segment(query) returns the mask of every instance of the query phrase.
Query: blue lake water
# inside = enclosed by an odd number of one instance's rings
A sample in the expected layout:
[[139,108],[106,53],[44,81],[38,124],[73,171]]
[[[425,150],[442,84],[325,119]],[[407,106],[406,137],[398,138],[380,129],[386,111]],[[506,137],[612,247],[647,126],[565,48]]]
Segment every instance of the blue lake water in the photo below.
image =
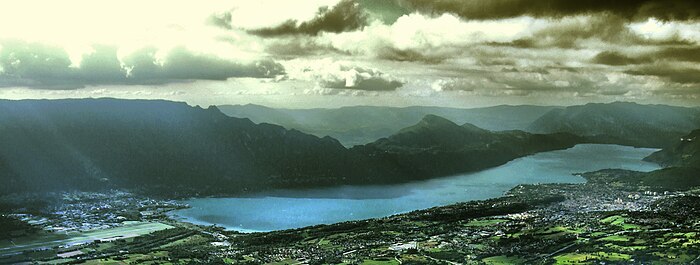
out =
[[519,184],[554,183],[582,183],[584,179],[572,174],[609,168],[618,168],[642,171],[650,171],[660,168],[655,164],[642,161],[642,159],[657,149],[637,148],[614,145],[582,144],[566,150],[541,153],[517,159],[498,167],[472,173],[402,184],[375,186],[350,186],[297,190],[277,190],[259,193],[251,196],[238,198],[196,198],[184,201],[192,207],[171,212],[172,217],[191,223],[209,225],[215,224],[233,230],[245,232],[278,230],[353,220],[382,217],[404,212],[460,202],[498,197]]

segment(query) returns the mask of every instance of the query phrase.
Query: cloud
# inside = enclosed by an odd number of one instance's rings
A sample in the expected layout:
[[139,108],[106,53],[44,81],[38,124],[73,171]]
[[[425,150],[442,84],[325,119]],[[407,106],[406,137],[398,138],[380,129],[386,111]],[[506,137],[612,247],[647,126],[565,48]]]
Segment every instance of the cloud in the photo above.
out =
[[223,80],[234,77],[270,78],[285,73],[281,65],[269,60],[262,60],[246,63],[241,63],[223,59],[210,55],[195,53],[179,46],[168,51],[161,51],[155,48],[143,48],[119,58],[117,48],[112,46],[94,45],[91,52],[83,55],[79,63],[73,62],[66,51],[59,47],[19,41],[4,41],[0,50],[0,87],[24,86],[28,87],[58,89],[69,89],[78,88],[88,85],[119,84],[129,85],[144,84],[157,84],[195,80]]
[[700,36],[698,29],[686,25],[693,25],[697,23],[681,24],[670,23],[669,25],[676,25],[666,30],[675,33],[649,35],[649,31],[637,29],[635,22],[631,24],[623,18],[615,15],[606,14],[569,16],[557,19],[548,19],[547,25],[533,30],[530,35],[515,40],[509,43],[500,44],[520,48],[532,48],[547,49],[551,48],[574,49],[584,49],[604,45],[619,45],[623,47],[638,46],[688,45],[693,43],[696,35]]
[[222,59],[210,55],[194,54],[182,47],[178,47],[168,52],[164,58],[160,59],[156,58],[156,52],[158,51],[153,48],[145,48],[134,53],[123,59],[123,68],[127,69],[127,77],[133,80],[206,80],[223,80],[233,77],[244,77],[267,78],[285,73],[283,67],[275,62],[263,60],[247,64],[243,64]]
[[652,53],[647,56],[660,59],[672,59],[676,61],[687,62],[694,62],[696,63],[700,62],[700,46],[691,46],[689,47],[678,47],[662,48],[658,51]]
[[316,17],[308,21],[300,22],[296,20],[289,20],[277,26],[251,30],[247,31],[252,34],[264,37],[270,37],[284,35],[294,35],[298,34],[309,35],[316,35],[322,32],[340,32],[357,30],[363,27],[367,22],[367,16],[356,2],[351,0],[344,0],[332,7],[324,7],[320,8]]
[[652,61],[648,58],[638,58],[630,57],[615,51],[604,51],[599,53],[591,60],[593,63],[616,66],[623,65],[638,64]]
[[[649,28],[639,27],[621,17],[610,14],[597,14],[570,16],[555,19],[545,18],[520,17],[495,20],[465,20],[451,14],[444,14],[434,17],[415,13],[400,17],[394,24],[373,23],[361,30],[349,32],[323,34],[312,40],[320,47],[331,47],[331,51],[339,51],[355,56],[366,56],[386,60],[420,62],[435,64],[447,60],[460,60],[473,59],[485,64],[492,65],[497,63],[512,64],[525,58],[537,61],[531,54],[538,50],[565,52],[572,50],[593,50],[599,52],[616,48],[630,54],[645,52],[649,47],[682,46],[694,46],[700,38],[700,23],[660,22],[657,26],[663,29],[661,33]],[[601,54],[597,61],[610,63],[613,56],[626,53],[617,54]],[[507,48],[516,49],[507,57],[493,57]],[[585,62],[578,58],[572,58],[576,61]],[[640,63],[648,60],[641,58]]]
[[[649,95],[647,91],[663,88],[667,89],[676,88],[683,85],[652,77],[632,75],[609,69],[605,66],[597,67],[582,67],[573,69],[565,67],[556,68],[552,67],[546,68],[522,66],[478,68],[474,70],[467,69],[444,76],[435,77],[432,73],[427,74],[420,79],[409,79],[403,91],[413,88],[417,91],[428,91],[430,95],[462,93],[477,96],[488,96],[493,97],[512,96],[538,98],[545,97],[557,98],[576,97],[629,97],[643,95]],[[439,73],[445,73],[448,69],[440,69]]]
[[587,91],[596,89],[604,83],[605,77],[599,74],[570,72],[565,70],[550,70],[545,74],[537,72],[525,71],[509,72],[493,73],[486,78],[493,83],[503,85],[505,89],[524,91]]
[[643,76],[654,76],[678,83],[683,84],[700,84],[700,69],[693,67],[688,67],[664,64],[656,64],[654,65],[646,65],[624,71],[628,74]]
[[371,91],[392,91],[403,86],[402,82],[376,69],[365,68],[357,66],[353,66],[343,62],[337,62],[327,59],[321,60],[313,60],[309,61],[301,60],[288,61],[285,65],[290,79],[312,81],[316,82],[319,87],[329,89],[341,89]]
[[466,47],[481,43],[492,43],[510,42],[530,35],[532,31],[538,29],[547,24],[546,21],[523,17],[498,21],[465,21],[451,14],[446,14],[436,17],[432,17],[416,13],[400,17],[396,22],[390,25],[379,23],[373,23],[360,31],[346,32],[335,34],[325,34],[320,37],[319,42],[328,44],[338,50],[347,52],[354,55],[368,55],[376,58],[401,61],[413,61],[438,62],[448,58],[459,57]]
[[71,67],[71,62],[66,51],[60,48],[51,46],[46,46],[38,44],[28,44],[20,42],[3,42],[0,51],[0,86],[40,86],[56,88],[68,88],[74,84],[70,81],[76,77],[75,72]]
[[278,58],[282,58],[291,59],[301,57],[325,56],[334,55],[347,55],[347,53],[339,50],[326,43],[320,43],[314,39],[303,36],[290,36],[283,38],[272,38],[266,39],[265,51]]
[[475,91],[475,81],[461,78],[451,78],[449,79],[439,79],[435,81],[431,84],[431,89],[437,92],[446,91]]
[[351,89],[373,91],[392,91],[402,86],[404,84],[395,80],[388,79],[380,72],[371,69],[353,68],[347,68],[342,71],[341,75],[327,76],[327,79],[320,80],[320,85],[327,88],[346,89]]
[[213,26],[214,26],[230,30],[233,29],[232,24],[232,15],[229,11],[225,13],[215,14],[210,16],[207,20],[207,23]]
[[664,41],[665,40],[672,40],[697,43],[700,42],[700,24],[697,20],[691,21],[665,21],[654,18],[650,18],[645,21],[632,23],[626,26],[630,29],[629,30],[642,37],[648,40]]
[[664,20],[684,20],[695,19],[700,16],[700,2],[696,1],[670,0],[620,0],[616,1],[592,0],[573,1],[569,0],[473,0],[469,1],[457,0],[437,0],[433,1],[415,0],[399,0],[400,4],[422,12],[435,14],[452,13],[468,19],[498,19],[522,16],[545,17],[552,17],[559,18],[565,16],[596,13],[609,13],[629,19],[642,19],[654,17]]
[[[646,99],[653,102],[657,95],[672,97],[699,96],[700,23],[696,1],[627,0],[615,1],[589,0],[433,0],[377,0],[222,1],[205,4],[129,1],[104,5],[85,0],[71,4],[82,8],[65,8],[65,3],[46,3],[30,0],[10,10],[0,10],[0,47],[0,87],[50,88],[54,90],[1,89],[0,94],[11,97],[14,90],[30,91],[37,94],[70,95],[83,91],[105,89],[107,95],[119,87],[139,95],[162,96],[161,88],[175,88],[189,94],[173,97],[177,100],[197,100],[214,87],[220,92],[251,96],[273,94],[358,96],[392,98],[414,105],[412,95],[423,95],[426,105],[451,96],[488,96],[495,105],[501,97],[517,97],[561,99],[564,105],[574,97]],[[301,102],[332,100],[328,97],[309,97],[294,100]],[[201,87],[200,96],[190,96],[195,87]],[[247,86],[240,86],[238,81],[251,80]],[[90,88],[67,91],[58,91],[85,86]],[[165,4],[171,7],[168,12],[160,12]],[[49,6],[39,10],[36,5]]]
[[660,62],[671,62],[669,63],[688,62],[695,63],[700,62],[700,47],[696,46],[689,46],[685,47],[670,47],[668,48],[662,47],[650,52],[637,52],[637,54],[628,56],[615,51],[605,51],[601,52],[591,59],[591,62],[599,64],[612,65],[618,66],[623,65],[630,65]]

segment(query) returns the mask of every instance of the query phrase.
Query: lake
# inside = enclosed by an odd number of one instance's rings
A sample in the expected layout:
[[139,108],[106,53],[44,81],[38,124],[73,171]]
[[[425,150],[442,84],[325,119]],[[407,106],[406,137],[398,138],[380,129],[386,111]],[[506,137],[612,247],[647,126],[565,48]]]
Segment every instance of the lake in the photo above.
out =
[[583,144],[566,150],[540,153],[514,160],[501,166],[481,171],[453,176],[393,185],[371,186],[347,186],[298,190],[277,190],[259,193],[251,196],[238,198],[193,198],[185,201],[191,208],[174,211],[170,213],[173,218],[197,224],[222,226],[227,229],[245,232],[280,230],[320,224],[327,224],[345,221],[382,217],[414,210],[466,201],[487,199],[501,196],[507,191],[520,184],[553,183],[583,183],[584,179],[572,174],[609,168],[617,168],[641,171],[650,171],[660,168],[655,164],[641,160],[658,149],[637,148],[615,145]]

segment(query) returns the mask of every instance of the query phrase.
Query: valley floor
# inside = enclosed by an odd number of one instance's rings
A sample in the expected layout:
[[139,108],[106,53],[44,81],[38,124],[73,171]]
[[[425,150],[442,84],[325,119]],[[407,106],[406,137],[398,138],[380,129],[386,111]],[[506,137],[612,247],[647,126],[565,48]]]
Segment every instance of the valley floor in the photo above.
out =
[[[21,253],[4,253],[0,258],[0,263],[31,262],[50,263],[121,264],[185,264],[194,263],[263,264],[494,264],[612,264],[692,264],[700,261],[700,190],[671,191],[615,181],[626,172],[610,170],[583,174],[589,181],[584,184],[519,185],[502,198],[449,205],[383,218],[264,233],[243,234],[214,227],[197,226],[168,219],[160,210],[180,207],[173,202],[152,200],[142,206],[136,221],[162,224],[163,229],[147,234],[106,240],[102,238],[58,247],[53,245]],[[106,199],[95,199],[93,203],[104,203]],[[109,213],[114,210],[101,211],[97,213]],[[51,223],[51,217],[43,223]]]

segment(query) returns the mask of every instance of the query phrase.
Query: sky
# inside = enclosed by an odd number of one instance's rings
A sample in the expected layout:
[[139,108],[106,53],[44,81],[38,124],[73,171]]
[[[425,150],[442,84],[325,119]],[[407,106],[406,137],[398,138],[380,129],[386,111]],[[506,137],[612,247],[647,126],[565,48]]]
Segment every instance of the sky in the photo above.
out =
[[194,105],[253,104],[292,108],[338,107],[351,105],[479,107],[504,104],[571,105],[595,102],[630,101],[648,104],[700,106],[700,1],[648,0],[353,0],[123,1],[67,0],[63,1],[5,1],[0,11],[0,99],[112,97],[184,101]]

